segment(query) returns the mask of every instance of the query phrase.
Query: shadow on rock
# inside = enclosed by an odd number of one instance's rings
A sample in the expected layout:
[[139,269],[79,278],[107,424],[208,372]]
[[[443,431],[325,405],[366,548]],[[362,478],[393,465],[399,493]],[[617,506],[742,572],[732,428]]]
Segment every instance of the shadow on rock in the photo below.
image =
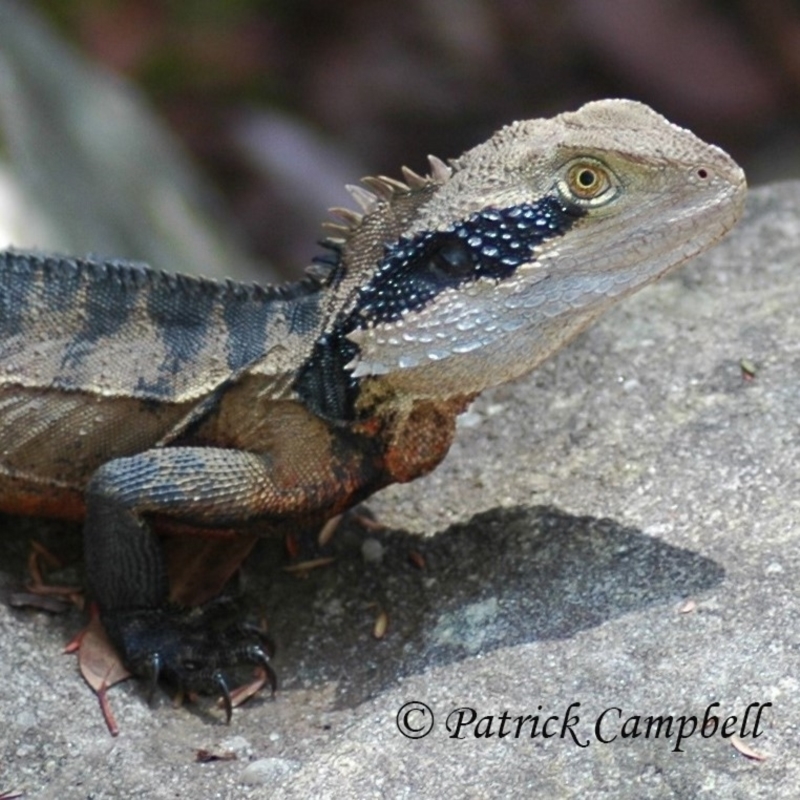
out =
[[[342,526],[329,549],[336,559],[333,565],[309,572],[302,580],[283,571],[280,546],[268,542],[249,568],[251,594],[257,594],[279,648],[276,665],[286,689],[332,680],[338,681],[338,702],[349,707],[396,683],[398,677],[501,648],[543,639],[564,638],[650,604],[668,604],[717,585],[725,574],[721,566],[707,558],[666,543],[609,519],[572,516],[551,507],[517,507],[487,511],[428,539],[397,530],[368,535],[351,523]],[[379,610],[386,611],[390,623],[385,638],[379,641],[371,633]],[[366,538],[378,540],[369,546],[382,553],[379,562],[365,560],[361,547]],[[424,568],[412,563],[412,551],[422,556]]]

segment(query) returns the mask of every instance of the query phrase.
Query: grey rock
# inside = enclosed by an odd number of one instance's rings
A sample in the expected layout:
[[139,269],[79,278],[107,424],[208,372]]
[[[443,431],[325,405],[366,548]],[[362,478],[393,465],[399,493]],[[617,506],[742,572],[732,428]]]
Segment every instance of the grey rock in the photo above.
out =
[[361,547],[362,552],[362,556],[366,562],[375,563],[380,563],[383,558],[384,552],[384,548],[380,541],[371,537],[364,540]]
[[[800,604],[794,584],[800,567],[800,280],[800,183],[754,190],[743,222],[722,245],[669,279],[628,300],[533,376],[480,398],[445,463],[424,480],[385,491],[368,505],[390,529],[374,536],[384,546],[381,564],[365,564],[360,547],[366,535],[346,522],[334,538],[336,562],[301,581],[280,571],[281,542],[267,548],[250,570],[259,609],[265,605],[279,649],[275,662],[283,686],[274,702],[263,696],[235,712],[230,732],[222,728],[222,714],[206,701],[176,709],[161,693],[149,708],[144,687],[132,682],[113,689],[109,697],[122,733],[110,739],[93,697],[59,649],[82,622],[78,614],[57,617],[0,606],[0,718],[0,790],[23,789],[34,797],[263,797],[333,796],[452,797],[528,796],[612,798],[795,798],[800,781]],[[228,736],[242,736],[265,766],[266,784],[243,784],[243,762],[195,763],[194,754]],[[7,521],[0,545],[0,591],[21,581],[30,531]],[[767,758],[759,763],[740,754],[721,730],[738,731],[751,704],[743,742]],[[371,636],[376,604],[390,615],[388,634],[380,642]],[[432,719],[434,729],[423,739],[406,738],[397,727],[419,730]],[[678,743],[680,724],[687,733],[693,716],[699,722],[694,734]],[[424,555],[424,570],[408,563],[411,549]],[[647,717],[673,717],[668,737],[665,719],[647,726]],[[742,358],[756,367],[752,380],[742,372]],[[320,614],[335,599],[341,615]],[[758,739],[751,735],[760,708]],[[275,764],[293,765],[283,776]]]
[[242,773],[241,782],[248,785],[263,785],[268,786],[287,779],[291,773],[297,771],[300,766],[299,762],[278,758],[262,758],[250,763]]

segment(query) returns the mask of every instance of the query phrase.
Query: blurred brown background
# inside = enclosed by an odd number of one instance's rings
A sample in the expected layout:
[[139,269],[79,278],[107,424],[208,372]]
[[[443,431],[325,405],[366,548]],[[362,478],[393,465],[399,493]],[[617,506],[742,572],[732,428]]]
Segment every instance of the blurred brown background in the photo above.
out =
[[320,0],[194,0],[190,3],[135,0],[35,0],[31,4],[86,55],[138,84],[221,191],[244,231],[248,249],[279,267],[301,266],[313,255],[318,223],[328,205],[348,202],[341,185],[373,171],[397,176],[401,163],[424,171],[426,153],[453,157],[510,120],[556,113],[597,97],[620,96],[640,99],[730,151],[747,169],[752,183],[800,175],[800,4],[787,0],[416,0],[403,3],[380,0],[327,3]]

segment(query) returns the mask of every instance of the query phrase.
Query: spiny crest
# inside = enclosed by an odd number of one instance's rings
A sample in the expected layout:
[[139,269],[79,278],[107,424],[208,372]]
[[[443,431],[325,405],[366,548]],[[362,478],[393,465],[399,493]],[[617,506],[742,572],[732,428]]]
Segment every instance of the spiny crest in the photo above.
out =
[[330,213],[338,218],[338,222],[324,222],[323,227],[330,235],[327,240],[340,247],[362,223],[364,215],[374,212],[384,203],[390,203],[397,195],[405,194],[426,188],[433,184],[441,185],[447,182],[452,174],[452,168],[436,156],[428,156],[431,171],[427,176],[423,176],[404,166],[401,169],[405,182],[384,175],[364,177],[361,182],[364,186],[356,185],[347,185],[347,189],[360,208],[360,212],[352,209],[341,207],[330,208]]
[[312,263],[306,270],[306,274],[318,281],[323,283],[330,279],[339,261],[342,249],[353,234],[363,223],[364,216],[373,213],[383,206],[390,205],[397,196],[406,195],[436,185],[444,185],[450,178],[454,170],[436,156],[428,155],[430,169],[429,175],[422,176],[404,165],[401,169],[404,182],[384,175],[366,177],[361,180],[362,185],[347,185],[346,187],[361,211],[343,207],[333,207],[328,210],[338,221],[323,221],[322,226],[327,235],[319,243],[328,253],[314,258]]
[[[247,302],[267,303],[274,299],[288,300],[314,292],[321,281],[319,277],[284,284],[268,285],[238,282],[231,279],[216,280],[212,278],[172,273],[153,268],[144,263],[117,259],[98,260],[91,256],[79,257],[55,255],[22,249],[10,248],[0,253],[0,269],[10,274],[21,273],[30,277],[41,271],[43,278],[40,285],[44,288],[69,282],[100,287],[105,286],[131,293],[145,291],[153,296],[174,294],[188,298],[210,297],[223,301],[228,297]],[[312,269],[308,277],[315,277]]]

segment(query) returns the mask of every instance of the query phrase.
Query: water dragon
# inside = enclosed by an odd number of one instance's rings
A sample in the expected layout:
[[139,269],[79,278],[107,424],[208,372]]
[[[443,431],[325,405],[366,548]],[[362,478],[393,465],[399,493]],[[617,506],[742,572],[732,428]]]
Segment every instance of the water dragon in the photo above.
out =
[[162,677],[188,690],[228,693],[226,672],[238,664],[262,664],[272,678],[266,645],[257,631],[244,625],[206,625],[204,608],[188,610],[172,603],[160,530],[233,531],[244,540],[318,526],[390,483],[409,481],[432,470],[449,450],[457,417],[482,390],[527,374],[614,304],[714,244],[734,225],[742,211],[746,187],[743,172],[728,155],[637,102],[606,99],[549,119],[515,122],[448,164],[431,157],[429,175],[403,169],[403,181],[378,176],[350,189],[361,210],[338,209],[310,275],[290,285],[266,288],[169,274],[120,260],[63,257],[13,250],[0,253],[0,511],[83,520],[88,581],[106,631],[128,669],[141,676]]

